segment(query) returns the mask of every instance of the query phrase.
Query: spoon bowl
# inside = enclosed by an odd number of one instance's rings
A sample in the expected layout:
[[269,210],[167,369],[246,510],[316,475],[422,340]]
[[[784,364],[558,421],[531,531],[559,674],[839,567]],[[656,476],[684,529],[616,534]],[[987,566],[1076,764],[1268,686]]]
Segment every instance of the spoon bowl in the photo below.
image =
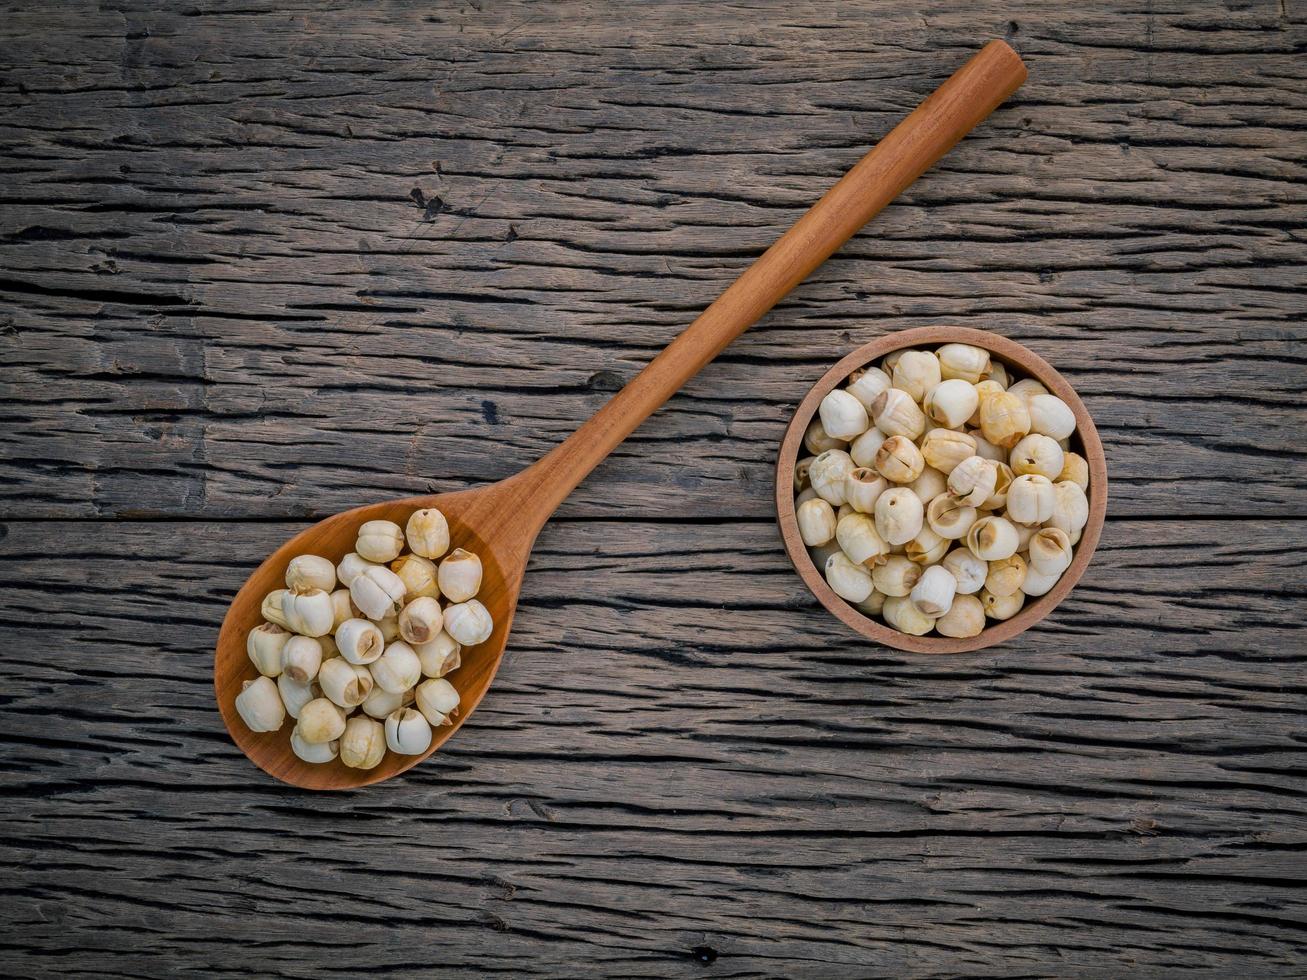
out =
[[[507,642],[534,533],[514,520],[505,520],[504,508],[512,506],[513,485],[504,482],[473,490],[395,500],[359,507],[322,520],[292,537],[258,567],[236,595],[223,622],[217,643],[214,679],[218,704],[229,734],[246,755],[265,772],[292,785],[315,790],[355,788],[378,782],[403,772],[425,759],[457,731],[479,704],[493,680]],[[462,547],[479,555],[483,567],[482,585],[477,597],[491,614],[495,626],[490,638],[479,645],[462,648],[461,666],[445,677],[460,693],[460,705],[451,725],[435,727],[429,750],[416,756],[387,752],[379,766],[367,771],[346,767],[338,758],[327,764],[310,764],[300,759],[291,751],[289,735],[296,721],[288,716],[280,732],[250,732],[233,705],[245,682],[260,676],[246,653],[246,635],[262,623],[261,602],[268,593],[284,587],[286,567],[296,555],[315,554],[337,563],[353,549],[359,527],[368,520],[389,520],[403,527],[415,509],[438,508],[448,520],[452,548]]]

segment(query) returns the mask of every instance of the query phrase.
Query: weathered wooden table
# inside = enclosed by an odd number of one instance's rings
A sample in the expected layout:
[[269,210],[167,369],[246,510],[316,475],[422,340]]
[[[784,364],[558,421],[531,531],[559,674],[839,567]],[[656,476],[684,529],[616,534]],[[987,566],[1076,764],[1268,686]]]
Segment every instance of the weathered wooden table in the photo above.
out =
[[[712,975],[1301,975],[1306,971],[1304,731],[1304,290],[1307,285],[1307,15],[1298,0],[1214,3],[806,4],[115,3],[11,4],[2,21],[0,572],[5,676],[0,954],[6,976]],[[355,503],[498,479],[545,452],[661,347],[903,113],[992,35],[1009,37],[1032,69],[1023,92],[648,423],[574,495],[539,541],[507,661],[489,699],[450,747],[401,780],[351,795],[306,795],[263,777],[227,740],[212,700],[209,658],[224,605],[256,561],[304,523]],[[867,646],[819,609],[786,564],[773,522],[769,468],[790,409],[829,362],[881,332],[945,320],[1016,337],[1057,364],[1084,395],[1108,442],[1113,491],[1104,546],[1071,600],[1019,643],[958,659],[921,659]]]

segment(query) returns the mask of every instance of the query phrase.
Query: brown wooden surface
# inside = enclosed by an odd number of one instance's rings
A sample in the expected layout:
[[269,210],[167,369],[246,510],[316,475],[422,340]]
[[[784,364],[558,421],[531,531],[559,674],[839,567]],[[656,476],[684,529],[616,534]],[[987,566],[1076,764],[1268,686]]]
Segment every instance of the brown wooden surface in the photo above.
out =
[[[0,211],[0,487],[3,650],[3,962],[8,976],[423,974],[804,976],[1292,976],[1304,973],[1302,737],[1307,454],[1302,447],[1307,15],[1295,0],[1220,4],[676,4],[280,5],[12,5],[0,22],[4,203]],[[262,776],[229,741],[213,703],[209,659],[226,602],[262,557],[308,522],[362,501],[465,487],[511,474],[555,444],[656,353],[868,146],[987,36],[1007,36],[1032,69],[1023,91],[649,421],[579,488],[537,542],[506,660],[484,705],[445,750],[394,782],[345,795],[307,795]],[[1056,615],[1010,645],[943,662],[872,648],[820,610],[786,562],[772,518],[770,466],[790,411],[831,362],[885,331],[942,321],[992,329],[1029,345],[1073,382],[1101,427],[1113,483],[1108,522],[1093,566]]]

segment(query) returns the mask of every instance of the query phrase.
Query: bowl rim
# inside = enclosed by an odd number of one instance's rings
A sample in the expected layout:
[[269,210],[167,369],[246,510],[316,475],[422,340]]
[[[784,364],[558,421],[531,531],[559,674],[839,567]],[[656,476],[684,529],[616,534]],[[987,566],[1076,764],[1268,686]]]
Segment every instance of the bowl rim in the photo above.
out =
[[[775,499],[779,529],[789,559],[811,592],[829,612],[861,635],[892,648],[912,653],[951,654],[973,652],[1010,640],[1048,616],[1072,590],[1087,569],[1099,541],[1105,520],[1108,492],[1107,465],[1101,441],[1089,411],[1073,388],[1051,364],[1022,344],[992,332],[966,327],[938,325],[914,328],[887,334],[862,346],[842,358],[815,383],[797,407],[783,437],[777,457]],[[807,426],[816,415],[821,398],[838,386],[855,370],[868,365],[897,350],[947,344],[964,343],[984,348],[1036,380],[1071,407],[1090,473],[1089,516],[1071,563],[1051,591],[1027,604],[1012,618],[989,625],[976,637],[915,636],[902,633],[867,616],[833,592],[816,566],[798,532],[792,477]]]

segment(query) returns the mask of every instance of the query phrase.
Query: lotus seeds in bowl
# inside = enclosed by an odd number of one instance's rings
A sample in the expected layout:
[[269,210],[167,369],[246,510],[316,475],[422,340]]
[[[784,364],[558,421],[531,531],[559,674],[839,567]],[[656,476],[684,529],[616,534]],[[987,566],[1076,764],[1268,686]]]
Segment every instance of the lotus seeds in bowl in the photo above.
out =
[[1031,598],[1048,594],[1071,564],[1089,516],[1089,464],[1077,450],[1076,416],[1071,407],[1034,378],[1022,377],[981,346],[948,342],[940,347],[895,350],[877,365],[860,368],[822,398],[802,440],[806,453],[794,471],[795,517],[799,535],[832,591],[859,611],[906,635],[966,638],[979,636],[989,623],[1012,619]]

